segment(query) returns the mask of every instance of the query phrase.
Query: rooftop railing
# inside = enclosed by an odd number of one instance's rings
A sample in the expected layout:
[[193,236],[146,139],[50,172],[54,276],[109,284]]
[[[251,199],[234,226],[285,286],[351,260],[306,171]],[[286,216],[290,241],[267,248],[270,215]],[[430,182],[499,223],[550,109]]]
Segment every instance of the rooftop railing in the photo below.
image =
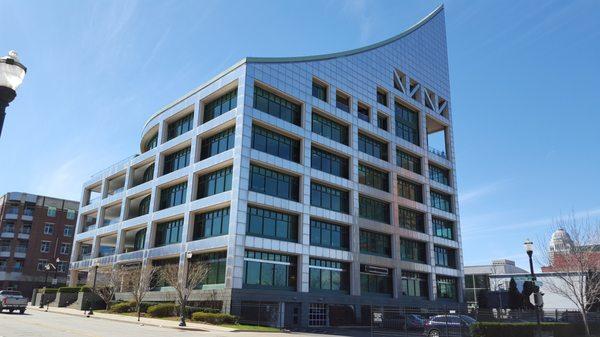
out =
[[428,147],[428,151],[431,153],[436,155],[447,159],[448,158],[446,152],[447,151],[439,150],[437,149],[432,147]]

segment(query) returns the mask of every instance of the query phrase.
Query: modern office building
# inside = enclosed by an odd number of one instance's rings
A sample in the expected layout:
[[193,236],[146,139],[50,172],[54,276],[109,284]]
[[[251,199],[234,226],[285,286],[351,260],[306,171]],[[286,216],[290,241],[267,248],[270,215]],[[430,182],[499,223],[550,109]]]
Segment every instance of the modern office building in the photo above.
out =
[[505,259],[499,259],[493,260],[491,265],[482,265],[464,266],[465,289],[464,294],[464,301],[471,307],[477,307],[481,292],[503,292],[508,291],[510,279],[496,277],[499,275],[528,275],[528,271],[521,268],[517,267],[514,261]]
[[[21,291],[24,296],[31,296],[33,288],[44,287],[46,280],[48,286],[67,283],[68,270],[76,224],[77,213],[79,206],[79,202],[18,192],[10,192],[0,197],[0,289],[12,289]],[[50,269],[46,270],[46,264]]]
[[72,283],[81,282],[92,265],[136,263],[177,264],[184,269],[188,250],[195,258],[211,263],[212,271],[207,281],[193,294],[193,301],[221,301],[224,310],[243,315],[252,314],[243,309],[258,303],[271,303],[278,314],[278,325],[332,325],[340,322],[329,314],[343,312],[346,318],[359,319],[370,305],[424,307],[461,305],[463,284],[462,259],[456,185],[444,12],[442,6],[404,33],[368,47],[327,55],[283,58],[247,58],[155,113],[143,126],[139,154],[113,165],[84,183],[71,267]]

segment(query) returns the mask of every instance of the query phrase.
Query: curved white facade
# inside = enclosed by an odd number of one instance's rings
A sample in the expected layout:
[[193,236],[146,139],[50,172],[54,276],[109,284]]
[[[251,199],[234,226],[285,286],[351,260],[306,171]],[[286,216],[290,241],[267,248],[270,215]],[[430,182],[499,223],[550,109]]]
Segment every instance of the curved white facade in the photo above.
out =
[[[102,264],[154,261],[169,258],[179,259],[179,266],[185,266],[185,252],[201,253],[219,251],[226,255],[225,282],[210,289],[219,289],[227,311],[243,301],[299,302],[303,325],[308,324],[307,311],[312,302],[321,301],[359,306],[363,304],[424,306],[462,302],[463,279],[456,183],[444,12],[441,7],[406,32],[380,43],[356,50],[328,55],[296,58],[247,58],[152,116],[143,128],[141,150],[156,133],[156,147],[119,163],[97,174],[84,184],[71,267],[71,281],[75,284],[79,271],[87,271],[95,260]],[[247,251],[270,252],[291,257],[295,268],[294,289],[269,289],[246,286],[246,262],[250,261]],[[248,207],[256,207],[292,215],[298,219],[298,234],[285,241],[249,233]],[[298,182],[298,198],[291,200],[258,192],[251,187],[250,165],[256,165],[295,177]],[[348,288],[346,293],[313,293],[310,282],[311,258],[342,262],[348,277]],[[253,142],[253,124],[289,138],[298,146],[297,160],[290,160],[257,149]],[[347,228],[349,237],[347,250],[311,245],[311,220],[325,221]],[[300,107],[300,122],[295,124],[256,108],[255,94],[259,87]],[[195,215],[229,207],[227,234],[194,240]],[[316,206],[311,197],[313,183],[344,191],[348,197],[348,210],[340,212]],[[345,159],[348,164],[348,178],[321,171],[312,165],[311,152],[315,147]],[[231,167],[230,190],[198,198],[198,186],[204,175],[226,167]],[[206,138],[234,127],[234,147],[204,159],[200,149]],[[344,144],[317,133],[313,127],[313,113],[334,121],[348,130],[348,143]],[[389,293],[369,297],[361,288],[361,275],[376,269],[391,282]],[[361,252],[361,230],[378,233],[389,239],[391,256]],[[417,137],[411,142],[396,129],[396,103],[416,113]],[[175,219],[182,219],[180,242],[157,246],[157,225]],[[236,106],[205,123],[206,104],[236,89]],[[358,203],[366,198],[377,200],[389,206],[388,223],[365,218]],[[187,181],[184,203],[162,209],[161,195],[166,188]],[[403,277],[414,272],[426,277],[427,288],[423,296],[407,296]],[[361,183],[359,167],[367,166],[387,175],[387,189]],[[174,152],[189,147],[189,164],[165,175],[165,158]],[[412,230],[400,225],[400,209],[411,210],[423,215],[423,230]],[[177,119],[191,113],[192,129],[169,140],[169,130]],[[386,145],[385,155],[372,156],[359,146],[365,136]],[[418,159],[419,173],[400,167],[397,157],[401,151]],[[420,201],[400,196],[398,179],[409,182],[422,197]],[[444,149],[429,150],[428,135],[442,130]],[[411,241],[416,242],[424,259],[416,263],[402,244]],[[131,248],[140,228],[147,228],[142,249]],[[446,289],[440,293],[440,279],[454,286],[453,299],[439,299],[452,291]],[[137,217],[139,205],[149,195],[149,213]],[[313,82],[326,91],[325,100],[313,96]],[[338,107],[343,97],[349,98],[349,113]],[[358,103],[369,110],[369,118],[359,117]],[[153,179],[142,183],[144,171],[152,172]],[[444,230],[434,226],[434,219],[450,226]],[[437,174],[430,175],[431,166],[438,167]],[[98,197],[90,201],[91,191],[97,191]],[[194,296],[204,298],[200,289]]]

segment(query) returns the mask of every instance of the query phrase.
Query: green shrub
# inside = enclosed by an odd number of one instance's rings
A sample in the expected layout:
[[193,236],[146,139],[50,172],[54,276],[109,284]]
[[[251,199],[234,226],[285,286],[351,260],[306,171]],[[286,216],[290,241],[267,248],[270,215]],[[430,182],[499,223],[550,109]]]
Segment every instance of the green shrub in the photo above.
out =
[[112,305],[110,311],[116,313],[124,313],[131,312],[135,311],[135,304],[132,302],[119,302]]
[[[537,327],[537,323],[533,322],[515,323],[489,322],[478,322],[471,326],[472,337],[504,337],[508,336],[515,337],[534,337]],[[576,335],[574,326],[566,323],[541,323],[541,327],[543,331],[553,332],[554,337],[568,337]]]
[[[145,313],[147,312],[149,307],[154,306],[160,303],[152,302],[143,302],[141,303],[140,304],[140,312],[144,312]],[[135,312],[135,305],[133,305],[134,309]]]
[[59,289],[58,287],[58,292],[61,293],[77,293],[80,291],[80,287],[60,287]]
[[219,309],[204,307],[197,307],[189,306],[187,307],[186,308],[187,316],[191,318],[192,315],[197,312],[212,313],[219,313],[222,311]]
[[83,293],[90,292],[93,290],[90,287],[86,286],[81,286],[80,288],[80,292],[85,292]]
[[57,293],[58,289],[56,288],[44,288],[46,289],[41,289],[41,293],[50,294],[52,294]]
[[238,317],[233,315],[221,313],[195,312],[192,316],[192,320],[195,321],[203,322],[207,323],[220,325],[221,324],[238,324]]
[[160,304],[153,305],[147,308],[147,313],[152,317],[167,317],[176,315],[177,307],[174,303],[162,303]]

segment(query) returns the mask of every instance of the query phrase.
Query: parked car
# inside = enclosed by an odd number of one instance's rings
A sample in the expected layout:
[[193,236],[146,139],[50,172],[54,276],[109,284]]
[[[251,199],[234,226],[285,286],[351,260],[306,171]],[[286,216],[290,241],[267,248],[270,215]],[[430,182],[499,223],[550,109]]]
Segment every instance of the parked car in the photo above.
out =
[[22,296],[21,292],[12,290],[0,290],[0,312],[7,309],[11,313],[15,311],[19,311],[20,315],[24,313],[26,309],[28,301],[27,298]]
[[425,321],[422,317],[416,314],[402,314],[398,312],[384,312],[383,319],[382,327],[390,329],[423,330]]
[[424,327],[424,335],[428,337],[454,336],[467,337],[471,337],[470,326],[476,322],[476,320],[466,315],[437,315],[426,321]]

